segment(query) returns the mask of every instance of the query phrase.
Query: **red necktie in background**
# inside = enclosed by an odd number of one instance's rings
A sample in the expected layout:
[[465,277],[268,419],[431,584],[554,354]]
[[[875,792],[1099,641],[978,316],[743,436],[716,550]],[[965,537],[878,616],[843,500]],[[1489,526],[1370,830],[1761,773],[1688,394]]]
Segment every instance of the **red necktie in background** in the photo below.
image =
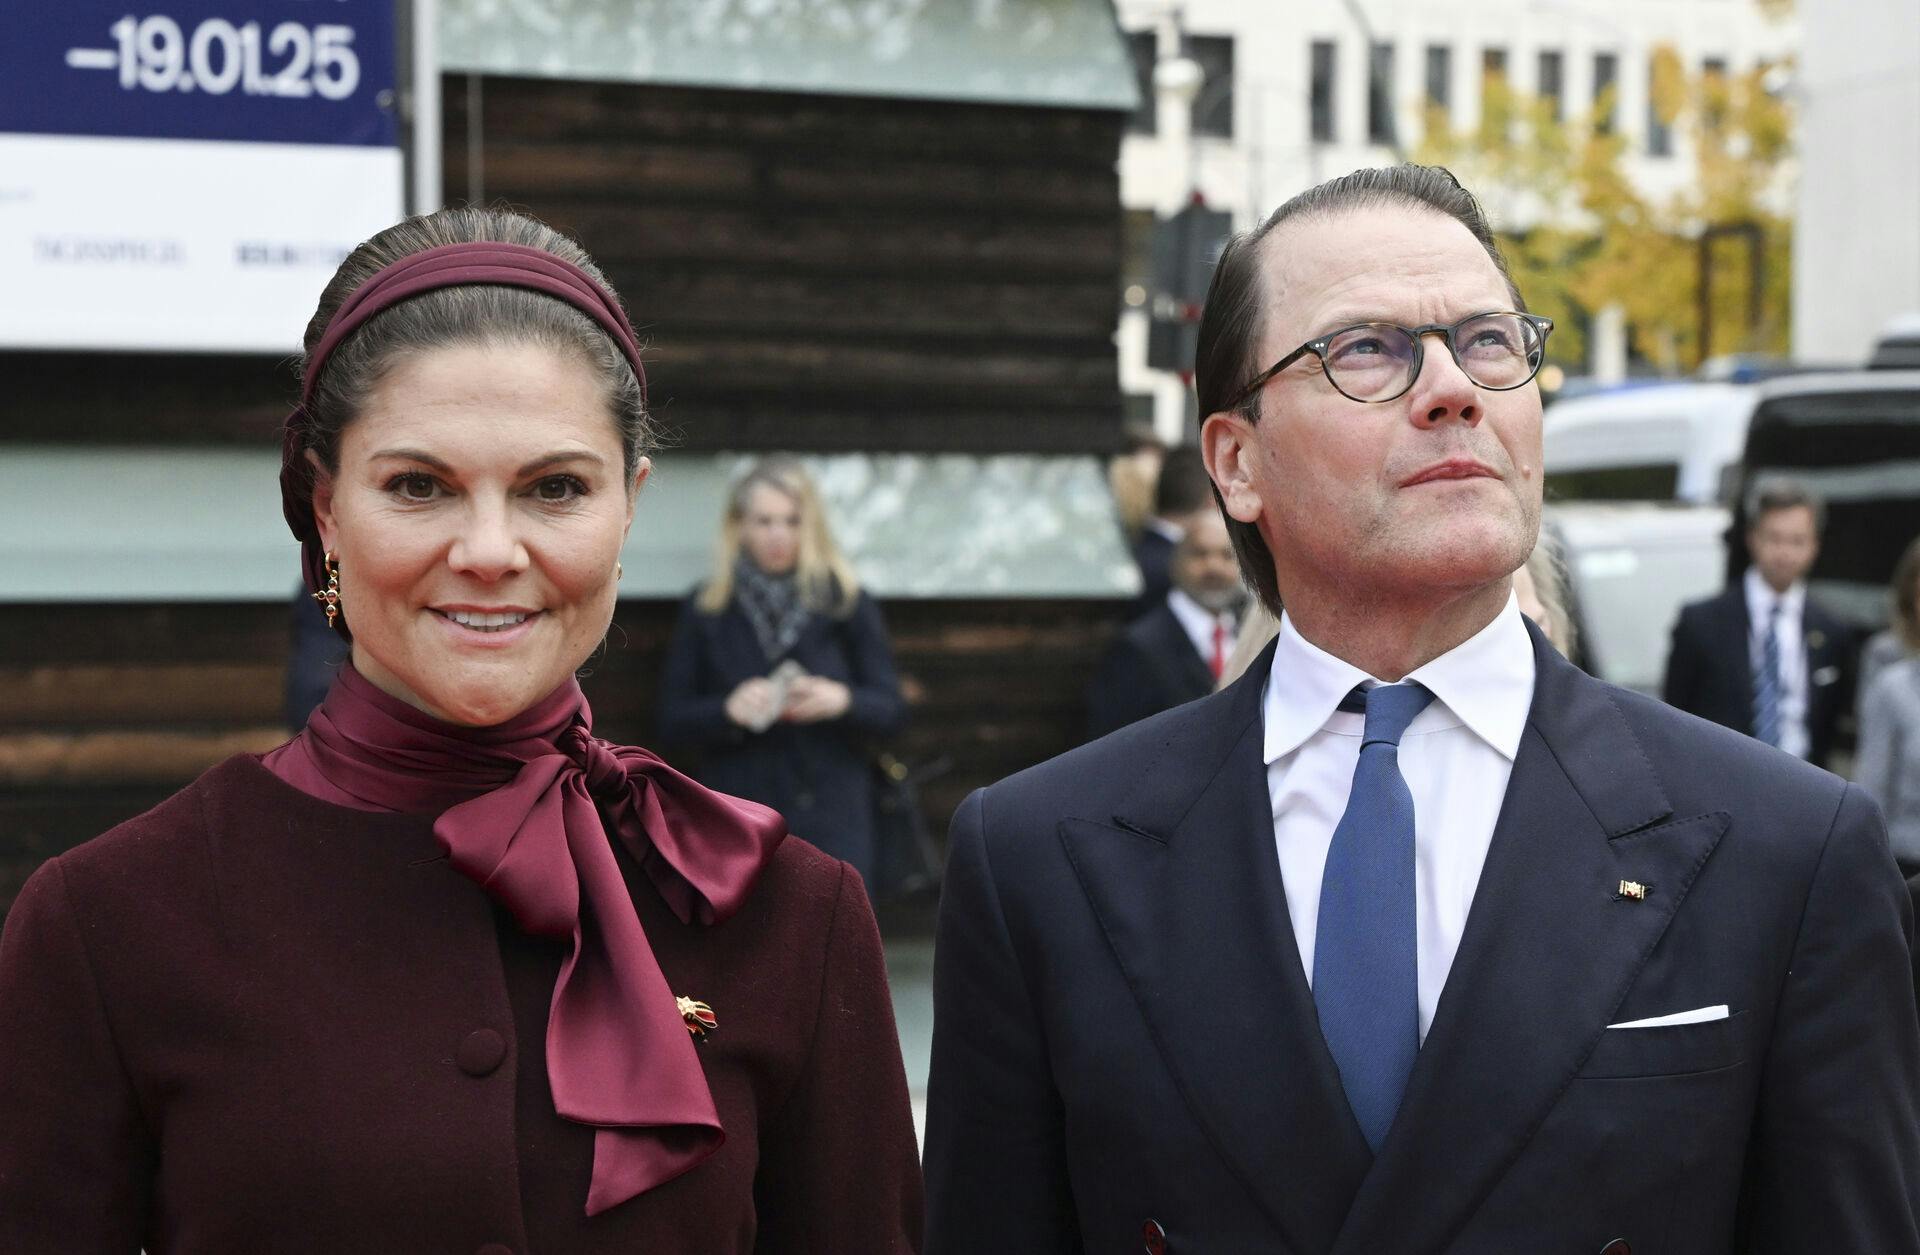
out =
[[1223,622],[1216,619],[1213,628],[1213,647],[1209,665],[1212,675],[1216,682],[1222,677],[1226,665],[1227,629]]

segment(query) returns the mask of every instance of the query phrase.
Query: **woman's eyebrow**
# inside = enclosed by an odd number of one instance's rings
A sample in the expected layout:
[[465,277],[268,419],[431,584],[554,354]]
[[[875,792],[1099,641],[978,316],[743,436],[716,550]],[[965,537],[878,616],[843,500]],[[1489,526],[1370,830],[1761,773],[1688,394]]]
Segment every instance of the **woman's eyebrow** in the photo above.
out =
[[[599,467],[607,461],[601,454],[588,450],[563,450],[542,455],[521,466],[516,472],[516,477],[523,477],[555,465],[577,462],[587,462]],[[399,460],[418,462],[445,473],[452,473],[453,466],[433,455],[417,449],[396,448],[377,451],[370,456],[370,461]]]
[[519,477],[530,475],[552,466],[575,462],[587,462],[597,466],[605,465],[606,459],[601,455],[589,450],[563,450],[544,455],[525,464],[515,473]]
[[441,471],[448,471],[452,469],[449,464],[432,455],[420,450],[404,448],[397,448],[378,451],[370,455],[369,461],[390,460],[402,460],[419,462]]

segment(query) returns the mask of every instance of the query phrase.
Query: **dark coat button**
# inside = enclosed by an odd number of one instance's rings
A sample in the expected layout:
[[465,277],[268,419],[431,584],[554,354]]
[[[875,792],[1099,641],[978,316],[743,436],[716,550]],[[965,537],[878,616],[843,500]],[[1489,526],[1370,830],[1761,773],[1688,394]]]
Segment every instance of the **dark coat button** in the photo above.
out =
[[1165,1255],[1167,1249],[1166,1232],[1159,1222],[1149,1219],[1144,1224],[1142,1230],[1143,1248],[1147,1255]]
[[[461,1070],[473,1077],[484,1077],[496,1070],[505,1059],[507,1048],[504,1038],[495,1030],[482,1028],[471,1033],[460,1043],[456,1056],[456,1061]],[[487,1248],[489,1255],[497,1248]]]
[[1600,1255],[1632,1255],[1632,1248],[1625,1238],[1617,1238],[1608,1242],[1600,1251]]

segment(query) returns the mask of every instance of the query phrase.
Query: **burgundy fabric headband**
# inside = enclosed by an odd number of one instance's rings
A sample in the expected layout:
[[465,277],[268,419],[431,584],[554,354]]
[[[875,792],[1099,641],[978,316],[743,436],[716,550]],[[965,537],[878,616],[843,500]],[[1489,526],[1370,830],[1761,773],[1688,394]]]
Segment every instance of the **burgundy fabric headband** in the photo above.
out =
[[364,323],[400,302],[436,289],[467,285],[501,285],[537,290],[569,303],[593,319],[617,345],[633,369],[644,399],[646,380],[638,343],[626,314],[611,293],[579,267],[540,249],[510,243],[471,242],[446,245],[412,254],[385,267],[359,286],[335,313],[307,361],[300,404],[287,417],[283,435],[283,460],[280,477],[284,515],[295,537],[302,542],[302,569],[309,591],[319,591],[326,583],[324,554],[312,508],[313,470],[305,455],[307,420],[317,380],[334,350]]

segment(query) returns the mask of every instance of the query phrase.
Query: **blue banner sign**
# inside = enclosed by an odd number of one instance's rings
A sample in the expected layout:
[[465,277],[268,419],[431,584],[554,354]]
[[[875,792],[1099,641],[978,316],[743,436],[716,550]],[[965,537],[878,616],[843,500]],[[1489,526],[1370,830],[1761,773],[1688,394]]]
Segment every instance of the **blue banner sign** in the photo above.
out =
[[397,143],[394,0],[23,0],[0,6],[7,28],[0,38],[0,133],[395,147]]

